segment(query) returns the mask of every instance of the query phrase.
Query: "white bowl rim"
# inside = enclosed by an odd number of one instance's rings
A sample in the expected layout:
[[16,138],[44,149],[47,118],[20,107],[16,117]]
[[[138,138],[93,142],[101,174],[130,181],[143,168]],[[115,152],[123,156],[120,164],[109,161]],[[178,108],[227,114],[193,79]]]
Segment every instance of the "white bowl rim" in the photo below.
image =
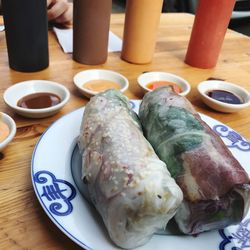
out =
[[[242,87],[230,82],[221,80],[207,80],[199,83],[197,87],[199,93],[206,99],[210,101],[218,106],[225,108],[232,109],[242,109],[250,105],[250,94],[247,90]],[[220,88],[220,90],[230,91],[237,95],[232,88],[236,89],[240,91],[245,95],[248,96],[248,100],[245,100],[244,98],[244,103],[240,104],[233,104],[221,102],[210,97],[206,94],[207,91],[216,89]],[[221,85],[218,87],[214,87],[213,84],[217,84],[216,86]],[[205,86],[209,86],[205,90],[203,89]],[[239,97],[243,98],[242,96]],[[227,88],[225,87],[226,85],[227,87]]]
[[90,80],[86,79],[86,81],[82,82],[81,81],[81,86],[77,78],[81,76],[79,75],[86,74],[89,72],[103,72],[114,75],[118,77],[124,81],[124,84],[117,83],[121,86],[121,90],[120,88],[119,91],[124,92],[128,89],[129,85],[129,81],[128,80],[125,76],[118,72],[112,70],[102,69],[87,69],[89,70],[85,70],[81,71],[74,75],[73,80],[74,83],[76,87],[80,90],[85,92],[90,95],[96,95],[101,92],[95,91],[93,91],[83,87],[86,82]]
[[0,150],[1,150],[11,142],[14,137],[16,133],[16,124],[14,120],[7,114],[2,112],[0,112],[0,116],[2,116],[2,119],[1,119],[7,126],[8,124],[8,126],[10,130],[10,132],[6,138],[1,142],[0,143]]
[[[141,74],[137,77],[137,81],[140,86],[145,90],[151,92],[149,91],[153,91],[145,86],[147,85],[145,84],[149,84],[147,83],[152,82],[152,78],[151,80],[146,82],[142,82],[144,77],[146,77],[152,75],[152,76],[157,75],[162,75],[167,77],[169,76],[175,78],[181,82],[182,82],[182,86],[181,87],[185,89],[178,95],[185,96],[190,92],[191,88],[190,83],[189,85],[188,81],[181,77],[175,74],[163,71],[149,71]],[[177,82],[176,84],[178,84]]]
[[[29,80],[25,81],[19,82],[13,85],[6,89],[3,95],[4,100],[6,104],[10,107],[15,110],[23,113],[36,114],[40,114],[44,113],[51,112],[58,110],[64,106],[68,101],[70,97],[70,93],[68,89],[64,86],[63,85],[53,81],[45,80]],[[6,97],[8,92],[12,90],[21,85],[24,85],[32,83],[31,82],[35,84],[38,83],[48,84],[53,86],[61,90],[65,93],[65,95],[64,99],[62,99],[60,103],[51,107],[39,109],[33,109],[23,108],[16,105],[11,105],[13,104],[9,103],[8,98]],[[45,90],[43,91],[34,92],[34,93],[45,92],[47,92]]]

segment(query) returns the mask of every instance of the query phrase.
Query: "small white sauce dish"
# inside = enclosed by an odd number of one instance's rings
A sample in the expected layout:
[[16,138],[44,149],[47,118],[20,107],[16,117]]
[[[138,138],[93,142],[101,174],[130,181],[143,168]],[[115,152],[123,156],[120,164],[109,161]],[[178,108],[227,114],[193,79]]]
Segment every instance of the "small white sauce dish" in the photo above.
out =
[[[199,84],[197,88],[201,98],[204,103],[211,108],[217,111],[227,113],[231,113],[239,111],[249,106],[250,104],[250,95],[248,91],[241,87],[235,84],[229,82],[217,80],[207,80],[209,81],[204,81]],[[220,90],[229,92],[233,94],[237,97],[242,100],[243,104],[232,104],[219,101],[208,96],[208,93],[215,90]]]
[[153,82],[164,81],[175,83],[177,85],[182,89],[182,92],[178,95],[185,96],[190,92],[191,88],[189,83],[184,79],[174,74],[169,73],[165,72],[157,72],[153,71],[151,72],[147,72],[140,75],[137,79],[137,81],[140,86],[144,91],[145,93],[151,91],[153,91],[147,87],[148,84]]
[[[30,80],[15,84],[7,89],[4,93],[3,97],[6,104],[18,114],[25,117],[32,118],[42,118],[54,115],[68,102],[70,97],[70,93],[68,89],[62,85],[58,83],[50,81],[44,80]],[[46,108],[33,109],[20,107],[16,105],[20,99],[26,96],[32,94],[36,93],[51,93],[57,95],[62,100],[57,105]]]
[[8,115],[4,113],[0,112],[0,121],[6,124],[9,128],[9,133],[7,137],[1,142],[0,143],[0,151],[1,153],[3,149],[11,142],[14,137],[16,133],[16,125],[13,119]]
[[99,93],[98,91],[94,91],[84,87],[85,84],[91,81],[100,80],[106,80],[111,81],[119,85],[121,89],[119,89],[122,93],[126,91],[127,90],[129,86],[129,82],[127,78],[121,74],[117,72],[111,70],[95,69],[91,69],[89,70],[81,71],[74,76],[73,81],[76,87],[80,92],[80,93],[89,98]]

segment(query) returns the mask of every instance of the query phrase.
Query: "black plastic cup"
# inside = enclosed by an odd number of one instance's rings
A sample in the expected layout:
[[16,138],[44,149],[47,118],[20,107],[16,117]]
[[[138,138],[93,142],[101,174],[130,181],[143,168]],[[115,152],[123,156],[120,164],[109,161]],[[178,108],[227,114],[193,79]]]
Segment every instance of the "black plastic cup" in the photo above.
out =
[[2,5],[5,29],[9,63],[10,68],[18,71],[27,72],[35,72],[47,68],[49,64],[48,43],[48,29],[47,6],[47,1],[45,0],[6,0],[2,0]]

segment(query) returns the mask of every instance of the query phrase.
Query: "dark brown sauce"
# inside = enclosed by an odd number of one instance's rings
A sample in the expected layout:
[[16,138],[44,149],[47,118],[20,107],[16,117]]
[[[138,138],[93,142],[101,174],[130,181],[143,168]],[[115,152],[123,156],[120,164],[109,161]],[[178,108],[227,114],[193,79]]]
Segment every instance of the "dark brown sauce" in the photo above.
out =
[[22,98],[17,102],[17,106],[24,108],[33,109],[39,109],[51,107],[56,105],[60,103],[61,101],[60,97],[52,93],[42,92],[40,93],[36,93],[25,96]]
[[223,79],[215,77],[210,77],[206,79],[209,80],[214,80],[225,81],[225,79]]
[[213,90],[208,92],[207,91],[207,95],[212,98],[218,101],[230,104],[241,104],[244,102],[238,96],[228,91],[222,90]]

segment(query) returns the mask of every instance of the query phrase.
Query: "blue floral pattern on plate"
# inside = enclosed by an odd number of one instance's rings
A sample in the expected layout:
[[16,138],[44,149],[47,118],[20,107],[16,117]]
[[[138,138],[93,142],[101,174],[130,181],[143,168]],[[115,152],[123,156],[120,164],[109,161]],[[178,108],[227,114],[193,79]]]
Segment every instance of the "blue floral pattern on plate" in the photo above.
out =
[[215,125],[214,127],[213,125],[213,130],[221,137],[226,138],[228,142],[227,147],[231,148],[235,148],[241,151],[248,152],[250,151],[250,142],[248,142],[242,138],[239,134],[234,131],[229,129],[227,126],[223,125]]
[[46,204],[50,204],[48,208],[49,208],[50,212],[58,216],[66,216],[70,214],[73,210],[73,207],[70,201],[74,199],[76,195],[76,191],[73,185],[65,180],[57,179],[54,174],[48,171],[38,171],[34,176],[34,181],[38,184],[42,185],[42,192],[40,195],[42,199],[46,199],[47,200]]
[[236,233],[228,233],[226,229],[219,230],[219,233],[223,240],[220,244],[219,247],[220,250],[242,250],[248,248],[250,248],[250,219],[246,219],[246,220],[240,223],[237,228],[235,232]]

